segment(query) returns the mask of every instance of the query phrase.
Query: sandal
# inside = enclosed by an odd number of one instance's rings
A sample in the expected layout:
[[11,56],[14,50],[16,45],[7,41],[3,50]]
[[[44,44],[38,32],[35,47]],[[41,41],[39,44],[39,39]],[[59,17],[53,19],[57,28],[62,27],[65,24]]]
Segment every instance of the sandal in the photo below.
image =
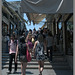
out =
[[42,73],[41,71],[39,75],[42,75]]

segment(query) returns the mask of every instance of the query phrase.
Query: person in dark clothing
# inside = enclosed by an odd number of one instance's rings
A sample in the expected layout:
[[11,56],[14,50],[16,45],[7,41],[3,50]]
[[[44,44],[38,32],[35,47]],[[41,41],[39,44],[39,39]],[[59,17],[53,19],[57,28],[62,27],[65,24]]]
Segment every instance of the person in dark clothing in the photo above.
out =
[[[28,48],[29,50],[28,45],[25,41],[25,37],[23,36],[21,36],[20,39],[19,46],[18,44],[16,54],[15,58],[15,62],[17,62],[17,57],[19,52],[19,56],[20,55],[26,56],[26,51]],[[26,69],[27,63],[26,59],[20,59],[19,57],[19,61],[21,62],[21,75],[26,75]]]

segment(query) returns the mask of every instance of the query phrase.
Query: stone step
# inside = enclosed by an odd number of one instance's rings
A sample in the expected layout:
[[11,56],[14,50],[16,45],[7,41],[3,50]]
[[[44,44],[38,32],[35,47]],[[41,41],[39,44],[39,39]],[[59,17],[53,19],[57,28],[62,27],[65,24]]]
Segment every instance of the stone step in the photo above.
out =
[[[65,57],[61,56],[53,56],[53,58],[63,59]],[[2,58],[9,58],[9,55],[3,55]],[[31,57],[34,58],[34,56]],[[46,58],[48,57],[46,56],[45,56]]]
[[[70,67],[68,66],[56,66],[48,65],[44,65],[44,69],[70,69]],[[38,69],[38,65],[27,65],[27,69]],[[8,69],[8,65],[5,65],[1,68],[5,68]],[[18,65],[18,69],[22,68],[21,67],[21,65]],[[12,65],[12,68],[14,68],[14,65]]]
[[[52,54],[54,55],[52,56],[62,56],[64,54],[61,52],[56,52]],[[9,53],[7,53],[4,51],[2,51],[2,55],[9,55]],[[47,54],[46,52],[45,54]]]
[[[57,56],[53,56],[53,59],[59,59],[63,60],[65,58]],[[6,58],[6,59],[10,57],[8,56],[2,56],[2,59]],[[32,56],[32,59],[34,59],[34,56]],[[45,57],[46,59],[48,58],[46,57]]]
[[[53,59],[53,62],[67,62],[67,60],[63,59],[64,60],[60,59]],[[9,61],[9,58],[5,59],[7,58],[3,58],[2,61]],[[36,59],[35,59],[30,60],[36,62]],[[46,61],[48,61],[48,59],[43,60]],[[19,59],[16,60],[19,61]]]
[[[44,65],[66,65],[64,66],[68,65],[67,62],[51,62],[53,63],[48,62],[44,62]],[[37,60],[36,62],[30,61],[32,62],[28,62],[28,65],[38,65],[38,64]],[[9,61],[4,62],[3,60],[2,65],[6,65],[9,64]],[[17,62],[19,66],[20,64],[19,60],[18,62]],[[14,63],[15,62],[11,63],[14,64]]]
[[[66,62],[68,60],[62,59],[64,60],[60,59],[56,58],[57,59],[53,59],[53,62]],[[2,61],[9,61],[9,58],[3,58]],[[36,62],[36,59],[35,59],[30,60]],[[46,61],[48,61],[48,59],[43,60]],[[19,59],[16,60],[19,61]]]
[[[5,53],[4,54],[3,52],[2,57],[9,57],[9,54]],[[62,55],[60,56],[61,55],[54,56],[53,54],[53,57],[60,57],[58,58],[64,57]],[[32,54],[32,56],[33,56],[33,55]]]
[[[70,69],[70,68],[67,62],[64,58],[62,53],[53,53],[53,60],[51,64],[48,60],[49,59],[45,59],[44,65],[44,69]],[[9,53],[4,53],[3,51],[2,56],[2,68],[4,68],[8,69],[9,65]],[[38,61],[37,63],[36,59],[34,59],[33,55],[32,58],[31,62],[28,62],[27,69],[38,69]],[[21,67],[21,63],[20,65],[19,59],[17,59],[18,65],[18,69],[22,68]],[[14,61],[12,64],[12,68],[14,68]]]
[[[9,58],[3,58],[2,61],[9,61]],[[35,59],[30,60],[36,62],[36,59]],[[16,60],[19,61],[19,59]],[[47,61],[49,60],[44,60]]]

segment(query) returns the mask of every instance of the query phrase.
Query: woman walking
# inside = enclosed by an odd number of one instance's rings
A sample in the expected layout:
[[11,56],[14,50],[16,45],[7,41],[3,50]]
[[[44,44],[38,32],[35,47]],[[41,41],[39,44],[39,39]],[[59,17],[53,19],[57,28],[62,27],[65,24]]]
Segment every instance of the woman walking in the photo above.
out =
[[42,75],[42,73],[44,66],[44,58],[45,60],[44,51],[44,46],[43,37],[40,33],[40,35],[38,35],[38,38],[34,45],[33,49],[34,51],[34,56],[38,62],[39,66],[39,72],[40,74],[38,75]]
[[26,41],[28,45],[30,54],[32,57],[32,52],[34,44],[32,42],[32,33],[30,31],[27,36]]
[[17,62],[17,56],[19,52],[19,60],[21,63],[21,75],[26,75],[26,72],[25,74],[27,63],[26,52],[28,48],[27,42],[26,44],[25,42],[25,38],[26,37],[22,36],[20,38],[19,46],[18,44],[16,53],[15,62]]

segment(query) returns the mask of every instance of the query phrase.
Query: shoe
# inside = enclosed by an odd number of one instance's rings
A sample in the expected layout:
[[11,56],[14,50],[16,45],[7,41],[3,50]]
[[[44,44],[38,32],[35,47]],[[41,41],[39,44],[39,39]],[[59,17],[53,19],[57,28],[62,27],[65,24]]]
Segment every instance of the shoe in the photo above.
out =
[[38,74],[41,75],[43,74]]
[[52,62],[49,58],[49,62],[51,63]]
[[14,71],[13,74],[17,73],[18,72]]
[[51,62],[53,61],[49,60],[50,63],[53,63]]
[[39,75],[42,75],[42,73],[41,71]]
[[11,71],[7,71],[8,74],[11,74]]
[[50,62],[52,62],[51,60]]

